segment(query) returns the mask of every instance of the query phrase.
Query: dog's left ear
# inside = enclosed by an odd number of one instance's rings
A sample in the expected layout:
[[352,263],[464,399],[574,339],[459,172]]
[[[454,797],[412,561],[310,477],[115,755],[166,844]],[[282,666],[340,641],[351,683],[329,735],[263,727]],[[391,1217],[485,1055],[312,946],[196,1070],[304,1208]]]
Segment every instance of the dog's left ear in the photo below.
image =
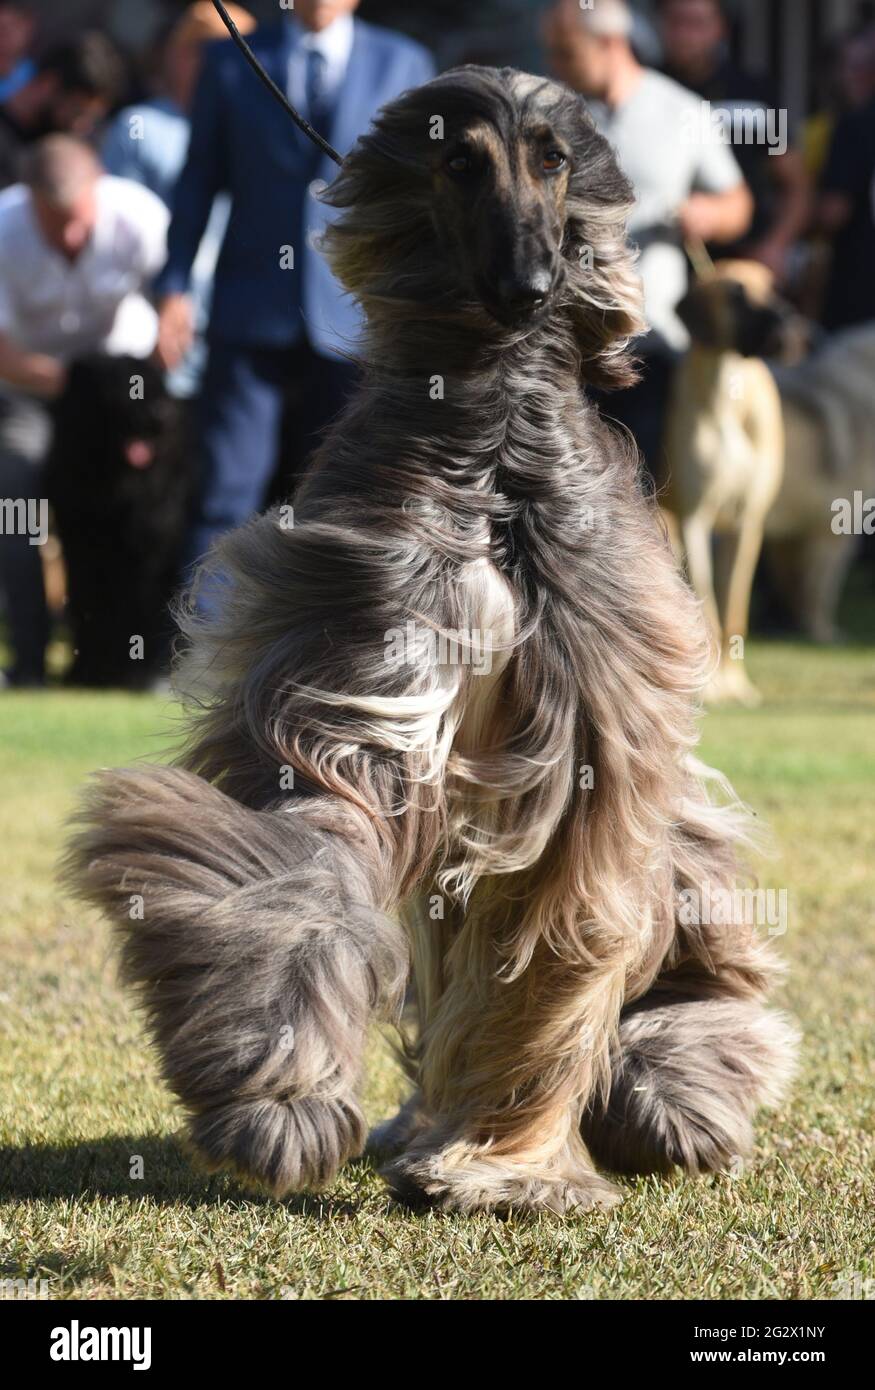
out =
[[635,266],[635,255],[628,244],[626,223],[634,205],[634,193],[606,139],[598,133],[582,99],[576,98],[571,132],[574,149],[574,170],[569,180],[566,203],[565,255],[572,313],[583,360],[583,374],[588,383],[609,390],[633,385],[638,376],[630,346],[633,339],[646,332],[642,283]]
[[713,286],[717,282],[694,282],[676,308],[676,314],[688,331],[693,342],[702,347],[715,349],[722,346]]

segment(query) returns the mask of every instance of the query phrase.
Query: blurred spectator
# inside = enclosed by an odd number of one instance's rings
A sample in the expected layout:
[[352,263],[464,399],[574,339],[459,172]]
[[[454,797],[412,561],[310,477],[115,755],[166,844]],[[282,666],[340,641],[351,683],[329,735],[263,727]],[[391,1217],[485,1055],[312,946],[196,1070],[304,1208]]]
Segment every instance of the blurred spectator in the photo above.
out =
[[860,110],[851,110],[842,117],[835,130],[821,183],[821,193],[817,218],[818,229],[832,240],[831,263],[822,318],[823,326],[833,330],[875,320],[875,101],[871,101]]
[[485,65],[511,65],[524,70],[537,71],[540,57],[538,39],[538,7],[529,0],[477,0],[476,6],[468,0],[441,0],[440,5],[411,5],[408,0],[365,0],[365,14],[369,20],[404,32],[425,45],[437,56],[440,70],[466,63]]
[[[226,28],[210,0],[200,0],[186,10],[169,31],[161,50],[159,96],[121,111],[108,130],[101,153],[108,173],[131,179],[151,189],[169,206],[185,161],[190,135],[190,111],[207,41],[228,38]],[[195,341],[190,351],[169,375],[168,386],[175,396],[190,397],[197,393],[206,363],[206,331],[214,272],[230,213],[230,198],[221,191],[216,196],[192,269],[191,294]],[[250,34],[256,23],[246,11],[232,4],[225,6],[241,34]]]
[[825,68],[824,78],[819,85],[820,94],[819,109],[802,124],[802,139],[803,154],[808,174],[816,183],[822,174],[838,120],[847,111],[860,109],[875,97],[875,27],[870,25],[840,37],[835,43]]
[[859,109],[875,98],[875,27],[870,23],[846,36],[839,47],[837,80],[840,105],[846,109]]
[[[722,255],[757,259],[766,264],[783,281],[788,271],[788,253],[806,230],[811,214],[811,189],[802,154],[791,146],[782,147],[788,138],[786,113],[768,79],[748,73],[733,63],[728,52],[729,28],[721,0],[658,0],[666,74],[696,93],[713,108],[726,113],[727,135],[754,200],[753,223],[740,239],[721,248]],[[747,123],[732,118],[735,112],[773,113],[775,143],[759,138],[752,141]],[[783,135],[777,128],[783,122]]]
[[[158,350],[165,367],[175,367],[192,340],[191,271],[217,191],[229,189],[233,208],[217,266],[209,328],[209,355],[200,405],[201,489],[189,559],[200,559],[216,536],[241,522],[262,506],[275,469],[287,386],[294,384],[289,449],[293,474],[299,470],[320,429],[334,416],[351,384],[355,369],[340,354],[354,345],[360,321],[355,307],[341,292],[313,243],[328,216],[317,195],[337,169],[292,123],[232,45],[222,42],[208,49],[193,108],[190,152],[175,195],[167,265],[157,285],[163,295]],[[347,151],[383,103],[429,78],[434,70],[428,54],[413,41],[353,19],[359,0],[297,0],[293,14],[256,32],[251,45],[271,76],[288,91],[291,101],[342,154]]]
[[[154,97],[127,107],[117,114],[106,133],[102,148],[103,162],[109,173],[131,179],[148,187],[170,207],[177,181],[185,162],[190,133],[189,115],[202,65],[204,46],[211,40],[228,40],[227,30],[210,0],[199,0],[186,9],[168,30],[160,49],[157,93]],[[225,7],[240,32],[247,36],[255,27],[255,20],[248,12],[233,3]]]
[[126,65],[113,43],[97,31],[85,33],[73,41],[52,48],[41,58],[33,76],[0,104],[0,187],[18,179],[20,153],[27,144],[50,133],[66,133],[89,139],[124,95],[127,77]]
[[36,69],[30,53],[35,30],[35,22],[27,0],[0,0],[0,102],[4,102],[33,77]]
[[[141,292],[165,260],[168,211],[149,190],[103,174],[93,150],[78,138],[56,134],[32,146],[24,158],[25,181],[0,193],[0,497],[28,506],[31,518],[44,509],[43,466],[51,440],[50,402],[61,393],[70,361],[96,351],[144,358],[153,350],[157,331],[156,313]],[[21,527],[0,536],[0,578],[6,593],[15,664],[8,678],[13,684],[39,684],[43,681],[47,623],[39,549]]]
[[[127,51],[144,53],[159,40],[161,35],[183,7],[182,0],[102,0],[100,24]],[[277,0],[266,0],[269,6],[276,7]]]
[[610,397],[608,412],[631,429],[654,476],[659,475],[659,455],[669,382],[676,357],[690,340],[675,311],[689,283],[683,240],[728,241],[741,235],[749,223],[753,201],[730,149],[702,132],[699,101],[672,80],[639,64],[630,47],[631,15],[623,0],[600,0],[593,10],[580,10],[576,0],[562,0],[547,13],[545,35],[548,53],[555,74],[589,98],[596,123],[615,147],[621,166],[633,184],[637,200],[629,225],[631,239],[638,244],[650,333],[638,347],[644,359],[640,385]]

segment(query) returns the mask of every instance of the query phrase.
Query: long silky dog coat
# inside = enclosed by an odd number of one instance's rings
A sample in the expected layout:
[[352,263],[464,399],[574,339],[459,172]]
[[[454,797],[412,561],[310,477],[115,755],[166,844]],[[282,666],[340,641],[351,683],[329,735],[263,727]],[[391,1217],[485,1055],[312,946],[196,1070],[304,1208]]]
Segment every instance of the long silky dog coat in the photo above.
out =
[[[189,1110],[191,1141],[212,1166],[231,1166],[281,1192],[326,1183],[367,1138],[359,1097],[366,1033],[374,1016],[396,1016],[412,959],[421,1026],[410,1056],[417,1090],[380,1142],[395,1154],[385,1171],[396,1193],[461,1209],[609,1205],[620,1196],[592,1159],[622,1171],[718,1167],[749,1150],[754,1109],[777,1099],[792,1065],[794,1030],[760,1005],[775,968],[751,924],[699,925],[678,912],[678,895],[731,888],[743,817],[712,804],[691,753],[709,652],[703,622],[639,486],[635,454],[586,401],[581,383],[620,387],[633,379],[627,344],[642,327],[639,283],[624,238],[632,192],[576,95],[512,70],[460,68],[391,104],[347,159],[327,198],[343,213],[326,238],[333,269],[367,312],[366,381],[319,450],[293,508],[256,518],[218,547],[210,613],[190,619],[181,683],[198,704],[180,765],[101,774],[70,857],[77,889],[109,912],[120,929],[125,975],[141,991],[168,1082]],[[129,918],[133,893],[144,897],[144,920]]]

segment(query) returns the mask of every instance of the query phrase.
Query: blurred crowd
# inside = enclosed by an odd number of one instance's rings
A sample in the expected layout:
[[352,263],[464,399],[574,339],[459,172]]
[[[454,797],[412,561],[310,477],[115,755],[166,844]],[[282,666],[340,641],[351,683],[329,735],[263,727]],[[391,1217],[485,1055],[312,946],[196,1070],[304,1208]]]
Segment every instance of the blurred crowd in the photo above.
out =
[[[150,40],[126,51],[110,33],[85,27],[48,40],[30,0],[0,0],[0,585],[9,651],[6,684],[44,684],[51,625],[63,603],[77,656],[70,677],[85,684],[152,684],[166,669],[170,625],[161,618],[172,589],[222,534],[295,485],[315,441],[355,384],[356,309],[333,281],[316,247],[327,213],[319,197],[336,166],[294,128],[230,43],[211,2],[153,4]],[[746,71],[731,57],[729,8],[718,0],[660,0],[630,8],[621,0],[509,5],[536,27],[540,48],[524,59],[584,94],[633,184],[637,200],[630,231],[639,246],[649,325],[641,384],[610,399],[609,412],[630,427],[658,484],[671,373],[691,342],[678,310],[696,267],[727,256],[762,263],[787,301],[828,334],[875,321],[875,23],[862,3],[858,20],[822,57],[816,110],[786,112],[767,74]],[[440,42],[422,15],[402,33],[391,25],[403,7],[357,0],[295,0],[294,6],[227,7],[266,69],[302,113],[344,154],[385,102],[430,78],[446,61],[522,62],[517,28],[500,24],[501,6],[442,6]],[[104,379],[110,362],[133,408],[112,408]]]

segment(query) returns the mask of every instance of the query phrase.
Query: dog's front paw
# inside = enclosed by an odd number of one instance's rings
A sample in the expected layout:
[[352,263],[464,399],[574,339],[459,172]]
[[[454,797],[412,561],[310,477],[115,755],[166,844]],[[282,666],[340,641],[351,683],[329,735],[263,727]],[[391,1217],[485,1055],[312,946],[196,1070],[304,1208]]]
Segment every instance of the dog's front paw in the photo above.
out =
[[598,1208],[607,1209],[623,1201],[621,1191],[594,1170],[576,1166],[572,1172],[546,1166],[542,1169],[530,1164],[463,1150],[458,1146],[445,1150],[414,1146],[380,1170],[395,1198],[410,1206],[431,1206],[448,1211],[548,1211],[561,1215]]
[[762,696],[750,680],[741,663],[727,664],[719,668],[712,676],[704,692],[705,703],[709,705],[721,705],[738,704],[748,708],[757,708],[762,702]]
[[342,1163],[362,1152],[365,1136],[364,1117],[355,1101],[345,1102],[335,1098],[310,1097],[291,1101],[269,1099],[246,1101],[235,1100],[192,1117],[189,1128],[189,1144],[207,1170],[229,1169],[241,1180],[269,1190],[276,1197],[310,1189],[320,1190],[330,1185]]

